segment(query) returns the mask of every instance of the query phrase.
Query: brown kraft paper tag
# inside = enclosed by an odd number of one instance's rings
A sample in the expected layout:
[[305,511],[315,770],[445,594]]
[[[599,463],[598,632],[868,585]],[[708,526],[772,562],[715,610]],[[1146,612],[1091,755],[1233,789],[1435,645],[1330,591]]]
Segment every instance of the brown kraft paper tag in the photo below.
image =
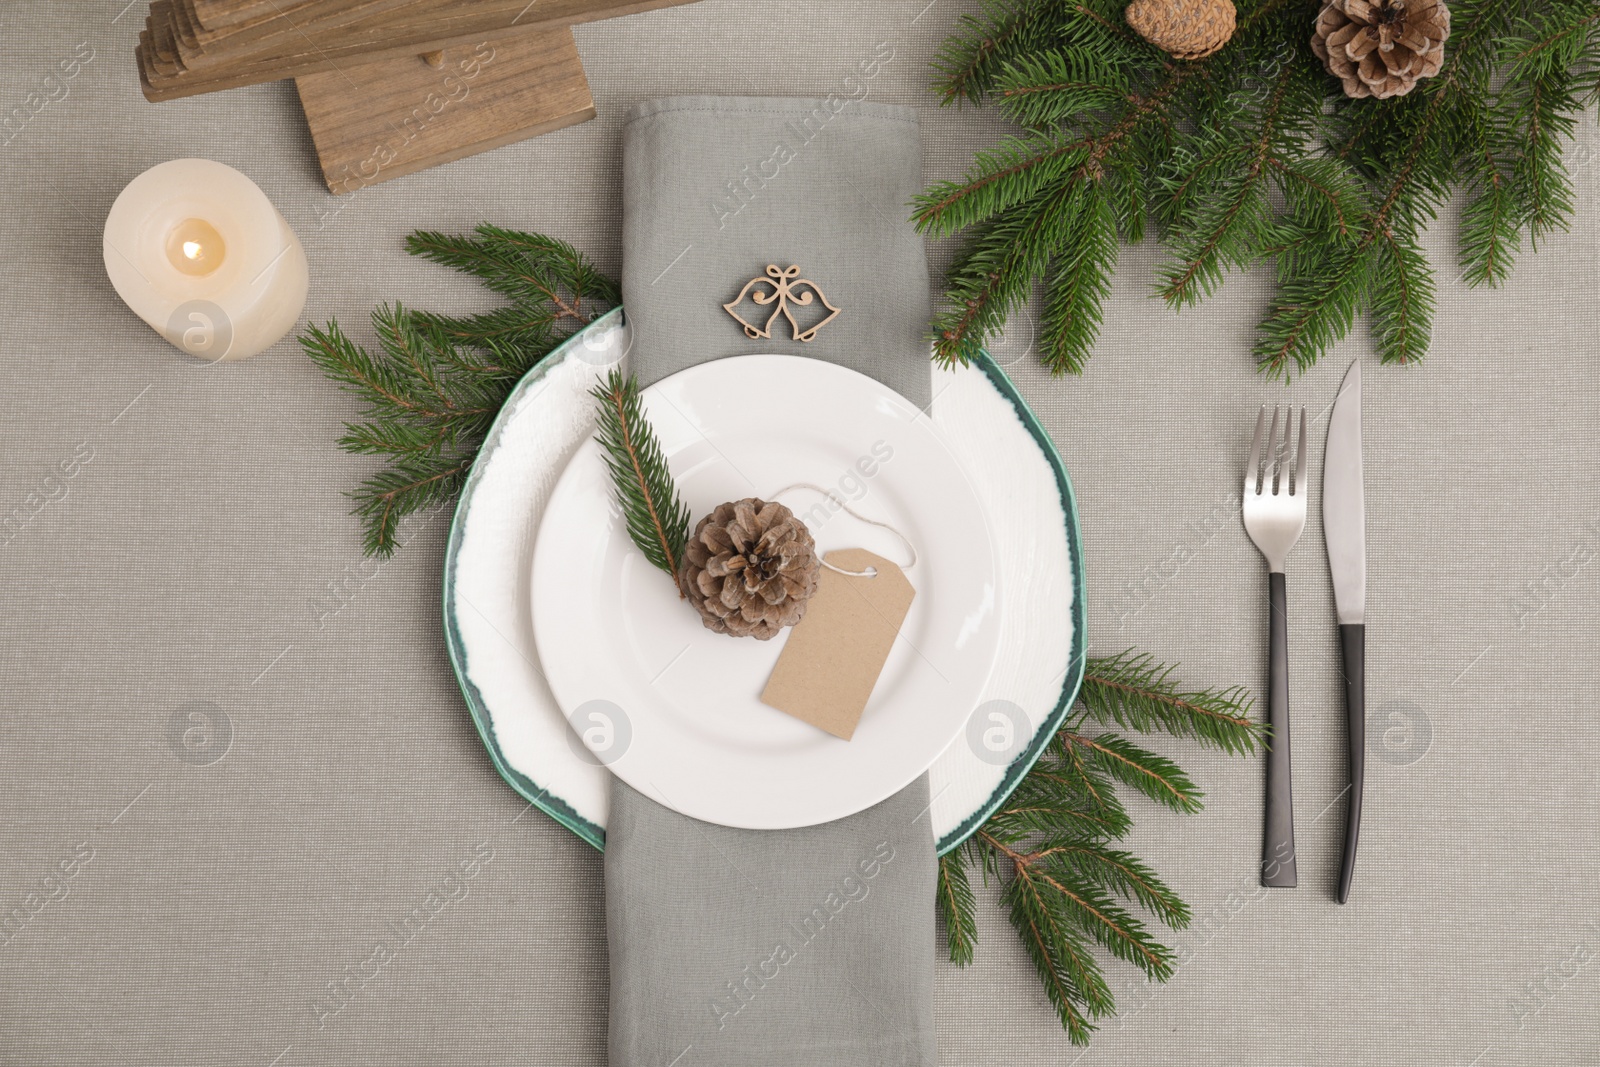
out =
[[817,591],[813,595],[800,622],[792,629],[761,697],[762,702],[848,741],[853,735],[916,593],[898,565],[863,549],[841,549],[828,554],[825,561],[846,571],[877,570],[874,577],[851,577],[822,567]]

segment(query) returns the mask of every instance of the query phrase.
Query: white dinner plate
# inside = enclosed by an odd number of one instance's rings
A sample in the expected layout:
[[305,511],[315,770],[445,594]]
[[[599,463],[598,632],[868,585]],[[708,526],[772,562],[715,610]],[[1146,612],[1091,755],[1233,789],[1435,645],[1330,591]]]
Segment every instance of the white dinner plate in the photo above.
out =
[[[443,622],[446,643],[468,712],[493,767],[527,803],[595,848],[604,848],[613,776],[576,739],[539,668],[534,636],[530,578],[535,536],[559,476],[594,430],[594,403],[588,392],[614,367],[628,367],[632,334],[622,309],[614,309],[572,336],[529,372],[510,394],[483,444],[455,511],[443,570]],[[1005,515],[1005,536],[994,543],[1005,597],[998,657],[982,703],[963,734],[930,768],[928,820],[941,854],[957,847],[1006,800],[1064,720],[1079,688],[1085,656],[1083,561],[1071,480],[1053,443],[996,360],[981,351],[969,366],[931,367],[934,402],[928,409],[990,515]],[[1009,711],[1014,731],[995,730],[995,709]]]
[[861,522],[813,490],[780,491],[801,482],[829,488],[861,515],[891,525],[915,547],[916,561],[905,572],[917,592],[852,739],[842,740],[759,701],[788,634],[768,642],[708,631],[667,575],[653,567],[631,543],[597,442],[580,447],[556,486],[536,540],[531,578],[533,626],[540,662],[556,700],[574,728],[612,772],[662,804],[706,822],[755,830],[815,825],[855,814],[892,795],[925,771],[968,724],[995,662],[1001,596],[985,510],[932,421],[914,404],[859,372],[802,356],[758,355],[718,359],[675,374],[643,391],[644,406],[694,523],[722,502],[754,497],[784,501],[807,523],[822,552],[861,546],[897,562],[907,562],[906,548],[891,532]]

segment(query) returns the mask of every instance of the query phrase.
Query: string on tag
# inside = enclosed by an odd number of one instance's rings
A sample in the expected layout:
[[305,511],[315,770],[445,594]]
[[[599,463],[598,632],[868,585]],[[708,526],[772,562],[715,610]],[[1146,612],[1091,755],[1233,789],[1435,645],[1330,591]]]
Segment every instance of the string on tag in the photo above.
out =
[[[902,542],[910,556],[909,561],[900,565],[904,570],[914,566],[918,557],[915,547],[905,535],[889,523],[869,518],[855,511],[833,491],[810,483],[795,483],[773,493],[774,499],[794,490],[804,489],[812,491],[827,498],[860,522],[886,529]],[[877,568],[869,567],[862,571],[849,571],[830,563],[819,554],[818,560],[822,566],[839,574],[851,577],[877,577]]]

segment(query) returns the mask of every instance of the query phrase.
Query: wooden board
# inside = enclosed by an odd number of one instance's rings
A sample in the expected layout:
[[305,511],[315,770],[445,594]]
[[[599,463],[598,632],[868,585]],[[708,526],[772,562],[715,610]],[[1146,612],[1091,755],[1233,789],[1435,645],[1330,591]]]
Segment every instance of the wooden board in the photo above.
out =
[[[159,1],[151,4],[151,18],[168,18],[174,23],[177,62],[186,70],[198,70],[294,46],[303,46],[309,41],[329,39],[330,35],[358,26],[375,24],[386,17],[389,12],[406,6],[412,0],[319,0],[313,5],[280,10],[272,17],[214,32],[201,29],[189,13],[192,0],[171,0],[159,16],[156,11]],[[477,4],[486,0],[457,0],[457,3]]]
[[[372,13],[349,21],[346,16],[365,5],[329,7],[328,27],[319,33],[318,22],[292,12],[279,21],[289,25],[269,39],[272,46],[243,53],[227,49],[217,53],[207,45],[206,60],[195,59],[196,66],[187,66],[178,52],[176,31],[162,31],[154,11],[147,25],[151,36],[141,35],[138,62],[144,95],[153,102],[318,72],[335,72],[354,62],[409,55],[460,45],[472,46],[486,38],[501,41],[515,35],[544,33],[559,27],[687,3],[692,0],[537,0],[464,0],[444,5],[435,0],[366,0]],[[162,16],[169,27],[175,19],[172,12],[163,10]]]
[[[319,0],[313,5],[283,9],[273,17],[213,32],[198,24],[191,0],[152,0],[145,24],[157,46],[149,60],[164,73],[183,73],[250,61],[251,57],[281,50],[295,41],[304,46],[308,41],[325,40],[351,26],[376,24],[390,11],[406,6],[413,0]],[[485,0],[468,0],[474,4]]]
[[350,193],[371,185],[592,119],[596,114],[581,62],[569,27],[446,48],[437,68],[415,53],[371,62],[342,64],[339,70],[308,74],[295,79],[326,182],[334,194]]
[[266,21],[313,5],[319,0],[179,0],[190,5],[195,20],[204,30],[215,32]]

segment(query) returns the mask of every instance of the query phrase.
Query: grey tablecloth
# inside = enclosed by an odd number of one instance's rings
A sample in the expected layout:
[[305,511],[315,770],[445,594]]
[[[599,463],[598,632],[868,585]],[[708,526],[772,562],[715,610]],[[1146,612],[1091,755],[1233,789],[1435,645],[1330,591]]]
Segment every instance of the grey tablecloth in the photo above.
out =
[[[138,95],[131,52],[143,9],[108,2],[7,4],[0,41],[0,287],[7,313],[0,339],[0,514],[21,516],[0,535],[4,712],[0,717],[0,911],[40,902],[0,946],[0,1063],[282,1067],[368,1063],[604,1065],[607,983],[601,856],[523,804],[493,773],[448,671],[437,609],[446,516],[421,521],[392,563],[365,564],[343,492],[372,468],[333,445],[355,408],[287,343],[239,366],[191,366],[116,301],[100,263],[100,226],[118,189],[154,162],[199,153],[244,169],[303,237],[313,272],[308,316],[355,328],[381,299],[452,311],[492,304],[477,286],[401,253],[401,237],[417,226],[459,231],[486,219],[571,238],[613,272],[620,268],[621,125],[638,100],[677,93],[842,94],[919,108],[927,179],[950,178],[1006,131],[991,112],[939,108],[927,90],[932,53],[968,0],[806,0],[781,7],[722,0],[577,28],[600,120],[336,200],[324,190],[288,83],[151,106]],[[1579,211],[1571,233],[1550,235],[1500,290],[1470,290],[1455,278],[1453,209],[1428,236],[1440,288],[1433,353],[1417,368],[1365,367],[1370,555],[1368,685],[1373,724],[1358,893],[1343,910],[1329,899],[1343,821],[1342,692],[1317,509],[1289,566],[1300,890],[1260,895],[1261,766],[1167,745],[1208,793],[1205,813],[1184,818],[1138,803],[1135,848],[1195,909],[1172,983],[1153,988],[1111,963],[1118,1009],[1079,1064],[1592,1065],[1600,1004],[1596,680],[1600,468],[1593,462],[1599,403],[1600,133],[1585,119],[1572,166]],[[1030,312],[996,349],[1067,458],[1083,516],[1093,650],[1139,647],[1180,664],[1188,683],[1265,685],[1266,579],[1232,502],[1257,404],[1288,399],[1321,412],[1351,357],[1372,358],[1362,329],[1289,388],[1257,379],[1247,351],[1271,281],[1265,272],[1237,276],[1200,308],[1175,315],[1149,296],[1158,252],[1148,245],[1123,251],[1098,351],[1082,379],[1054,381],[1032,360]],[[1071,1064],[1076,1060],[994,895],[983,887],[977,961],[936,971],[933,1000],[944,1064]],[[384,965],[364,968],[375,944],[432,894],[447,904]],[[198,700],[232,728],[173,745]],[[95,58],[63,82],[57,65],[83,43]],[[893,56],[872,79],[857,72],[886,43]]]
[[[614,779],[606,845],[607,932],[611,977],[610,1067],[646,1067],[676,1061],[709,1067],[931,1067],[936,1058],[932,1002],[935,860],[926,778],[869,810],[825,825],[782,831],[732,830],[691,819]],[[900,208],[921,186],[921,149],[914,109],[819,99],[688,97],[648,101],[632,110],[624,132],[623,298],[633,330],[631,367],[644,384],[703,361],[752,352],[786,351],[851,365],[923,405],[929,401],[931,378],[925,336],[929,307],[925,251]],[[781,319],[771,338],[750,339],[723,306],[768,264],[797,266],[845,311],[806,344]],[[755,183],[739,177],[764,158]]]

